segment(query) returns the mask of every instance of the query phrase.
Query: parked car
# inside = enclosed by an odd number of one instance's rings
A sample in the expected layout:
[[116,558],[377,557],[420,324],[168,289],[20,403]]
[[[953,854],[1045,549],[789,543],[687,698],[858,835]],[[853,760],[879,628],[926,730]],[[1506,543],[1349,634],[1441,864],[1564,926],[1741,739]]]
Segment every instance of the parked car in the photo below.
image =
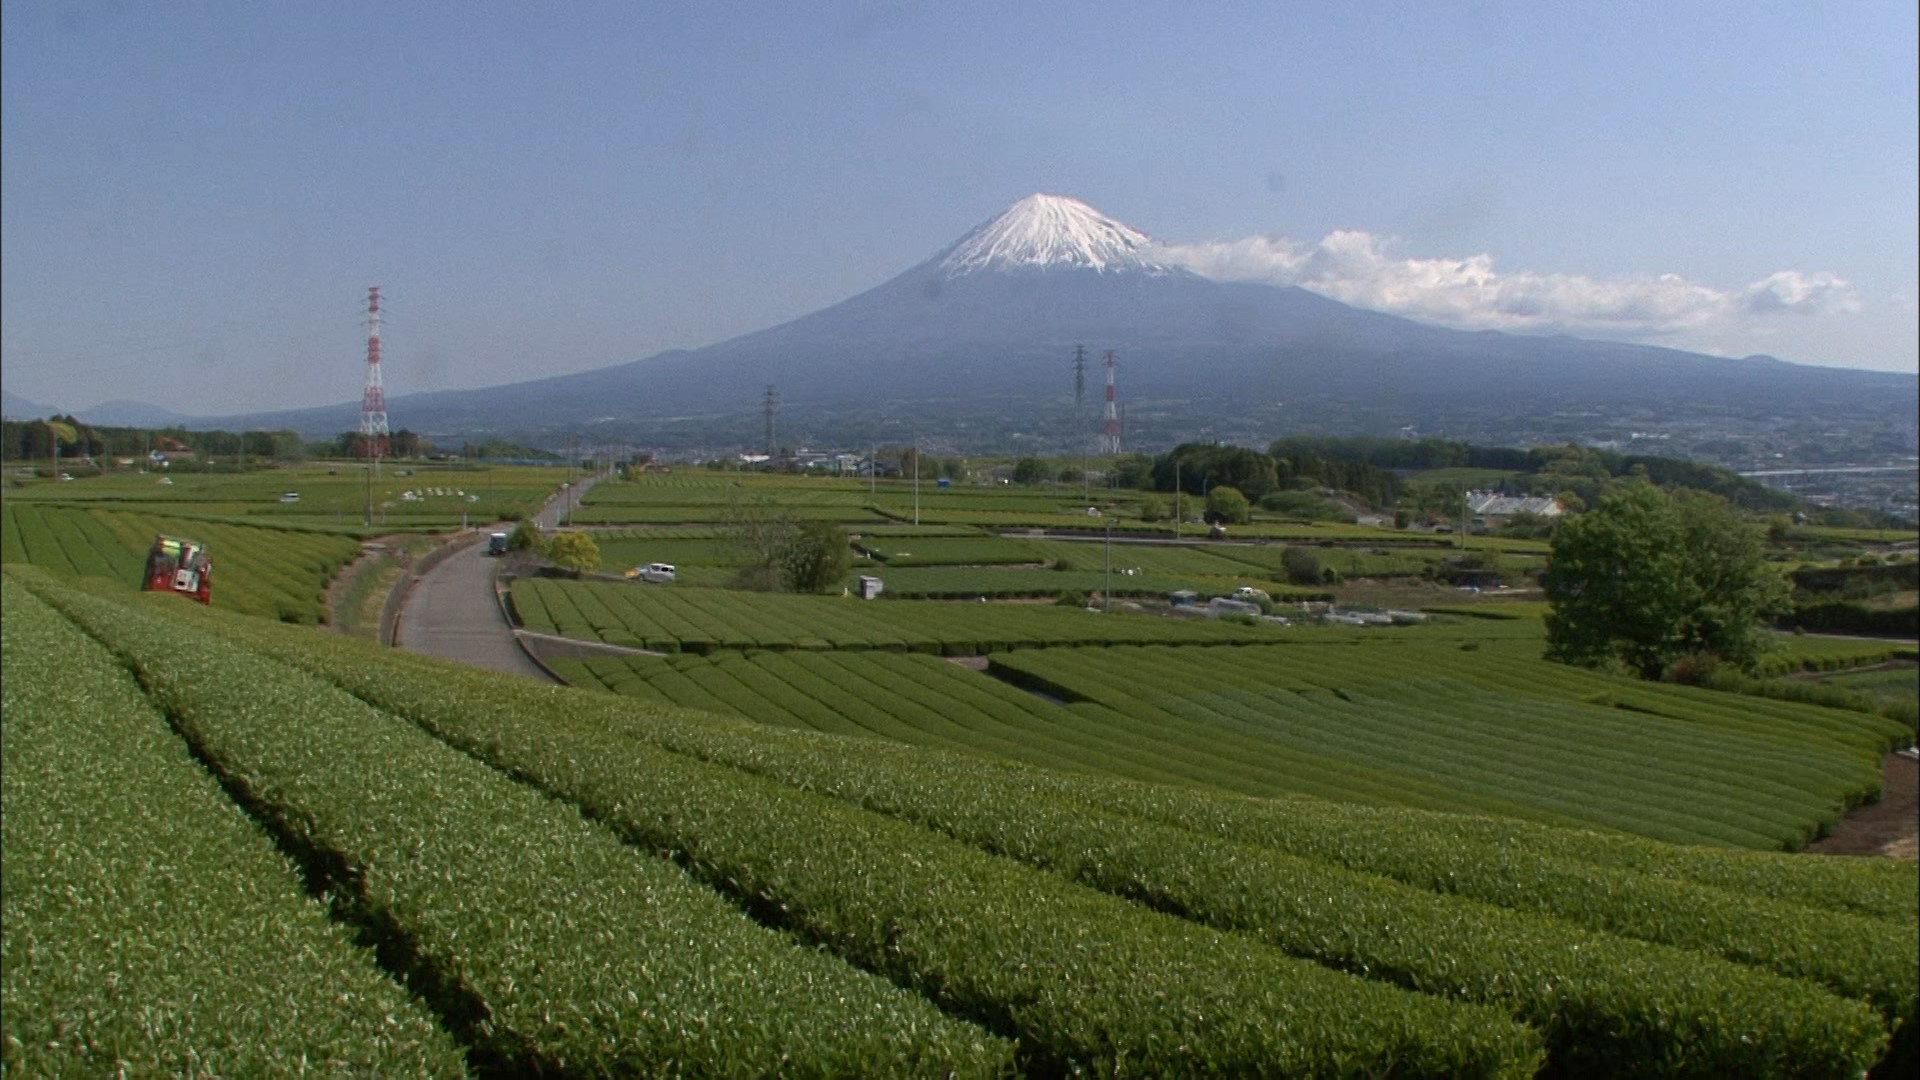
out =
[[295,491],[288,491],[279,496],[279,502],[284,503],[296,503],[300,501],[300,494]]
[[629,580],[640,580],[656,583],[670,583],[676,580],[676,568],[670,564],[657,562],[633,567],[623,575]]

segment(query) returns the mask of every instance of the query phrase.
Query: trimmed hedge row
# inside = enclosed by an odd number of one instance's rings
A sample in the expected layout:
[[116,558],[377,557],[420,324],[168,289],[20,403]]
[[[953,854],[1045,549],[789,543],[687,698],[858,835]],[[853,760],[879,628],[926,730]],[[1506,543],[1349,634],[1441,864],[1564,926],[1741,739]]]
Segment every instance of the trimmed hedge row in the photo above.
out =
[[689,587],[642,588],[629,585],[522,578],[511,586],[519,609],[528,614],[527,628],[661,651],[705,653],[718,649],[791,648],[885,649],[955,655],[1067,644],[1162,643],[1177,644],[1226,644],[1272,642],[1282,631],[1266,626],[1244,627],[1208,620],[1183,620],[1099,614],[1075,609],[1038,606],[976,605],[910,600],[864,602],[846,597],[804,596]]
[[235,809],[110,654],[25,589],[12,569],[0,583],[6,616],[0,630],[4,812],[0,954],[4,1072],[26,1075],[292,1075],[304,1069],[338,1074],[464,1076],[462,1053],[428,1014],[327,920],[325,909],[304,896],[296,869]]
[[322,671],[379,706],[403,713],[474,753],[536,780],[624,831],[633,842],[673,852],[695,872],[783,920],[794,930],[1021,1040],[1024,1065],[1036,1071],[1243,1074],[1318,1074],[1359,1071],[1415,1075],[1527,1075],[1541,1063],[1538,1035],[1480,1007],[1448,1003],[1344,975],[1251,942],[1153,912],[886,817],[765,779],[649,746],[598,715],[577,723],[581,711],[600,712],[574,693],[483,679],[402,658],[374,674],[330,644],[285,639],[266,646]]
[[1920,636],[1920,605],[1895,608],[1871,608],[1861,603],[1849,601],[1834,601],[1800,606],[1783,620],[1787,625],[1809,631],[1909,638]]
[[1505,799],[1571,819],[1681,842],[1709,842],[1761,848],[1795,845],[1879,782],[1877,758],[1869,762],[1805,738],[1792,747],[1730,732],[1703,733],[1683,722],[1601,709],[1527,685],[1490,693],[1455,675],[1428,676],[1418,668],[1418,647],[1395,649],[1393,679],[1380,678],[1381,657],[1376,649],[1283,647],[1203,652],[1132,647],[1097,650],[1044,650],[993,658],[993,671],[1126,711],[1145,705],[1195,720],[1219,732]]
[[[1526,815],[1527,809],[1507,801],[1479,798],[1370,767],[1254,742],[1145,706],[1118,708],[1082,703],[1066,706],[928,656],[873,651],[857,653],[786,652],[675,658],[668,667],[647,658],[607,658],[594,661],[595,681],[614,692],[680,705],[731,712],[759,722],[840,734],[873,736],[916,745],[959,748],[1046,767],[1098,772],[1140,780],[1195,785],[1258,795],[1293,793],[1367,802]],[[675,671],[721,701],[697,701],[670,692],[659,682],[662,671]],[[752,680],[735,691],[730,683]],[[823,682],[836,669],[845,674]]]
[[671,864],[642,855],[566,807],[311,676],[185,626],[69,592],[55,602],[124,654],[202,753],[218,765],[273,828],[326,872],[336,900],[421,987],[485,1067],[522,1073],[595,1074],[669,1072],[712,1075],[941,1073],[992,1076],[1012,1066],[1011,1045],[943,1016],[923,1000],[755,925]]
[[1779,650],[1762,657],[1756,674],[1763,677],[1778,676],[1800,671],[1815,672],[1835,671],[1878,664],[1897,658],[1912,658],[1913,647],[1891,642],[1879,645],[1853,641],[1844,649],[1823,648],[1817,651],[1794,649],[1792,645],[1782,645]]
[[[472,742],[477,751],[537,774],[567,774],[567,791],[596,807],[618,790],[628,800],[670,766],[642,749],[649,743],[721,761],[919,821],[981,846],[1211,924],[1239,929],[1327,962],[1429,991],[1496,1003],[1545,1028],[1557,1067],[1571,1072],[1855,1076],[1873,1062],[1886,1042],[1886,1024],[1864,1005],[1845,1002],[1813,986],[1693,951],[1635,942],[1533,915],[1436,893],[1262,847],[1203,836],[1197,831],[1115,816],[1035,792],[1051,785],[1071,792],[1080,779],[865,746],[860,749],[658,715],[636,723],[630,711],[549,691],[420,667],[413,678],[363,676],[357,666],[307,651],[302,658],[360,693]],[[1844,944],[1863,971],[1836,961],[1820,974],[1911,1015],[1911,990],[1900,986],[1901,948],[1887,926],[1863,921],[1824,931],[1795,923],[1792,911],[1747,907],[1730,919],[1730,934],[1758,925],[1799,928],[1779,949],[1787,957],[1805,945]],[[1710,915],[1734,899],[1699,890],[1686,897]],[[1095,801],[1131,786],[1094,780]],[[729,861],[715,872],[738,873]]]

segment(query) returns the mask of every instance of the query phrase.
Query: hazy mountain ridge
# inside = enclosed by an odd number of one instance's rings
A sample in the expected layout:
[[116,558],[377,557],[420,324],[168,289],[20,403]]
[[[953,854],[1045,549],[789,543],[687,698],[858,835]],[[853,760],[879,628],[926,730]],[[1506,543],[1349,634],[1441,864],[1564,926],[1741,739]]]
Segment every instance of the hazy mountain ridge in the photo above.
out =
[[[611,367],[490,388],[408,395],[389,401],[390,422],[444,440],[482,433],[548,435],[597,423],[604,434],[648,441],[648,431],[671,416],[754,414],[767,385],[776,386],[789,424],[810,408],[842,414],[885,401],[922,400],[936,423],[942,404],[954,415],[990,415],[1003,403],[1071,399],[1073,349],[1087,347],[1089,397],[1098,399],[1101,354],[1116,351],[1122,401],[1162,398],[1233,403],[1375,398],[1419,419],[1460,408],[1627,410],[1683,407],[1757,414],[1911,417],[1920,401],[1920,381],[1910,374],[1807,367],[1767,358],[1729,359],[1652,346],[1447,329],[1358,309],[1298,288],[1214,281],[1152,259],[1152,239],[1074,200],[1036,194],[921,263],[868,291],[800,318],[699,349],[678,350]],[[357,402],[337,406],[209,420],[209,427],[286,427],[322,436],[357,427]]]

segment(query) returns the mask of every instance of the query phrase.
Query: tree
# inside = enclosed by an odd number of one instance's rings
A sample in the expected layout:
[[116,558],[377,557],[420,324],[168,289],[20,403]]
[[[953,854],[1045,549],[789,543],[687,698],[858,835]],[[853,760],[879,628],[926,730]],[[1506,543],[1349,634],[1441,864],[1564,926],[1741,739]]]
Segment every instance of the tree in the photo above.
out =
[[1241,447],[1188,443],[1152,460],[1152,486],[1156,491],[1171,492],[1177,483],[1188,494],[1198,495],[1205,490],[1221,486],[1231,487],[1251,499],[1257,499],[1279,485],[1274,459],[1257,451]]
[[1167,515],[1167,503],[1162,497],[1152,494],[1141,495],[1139,503],[1139,517],[1142,522],[1157,522],[1163,520]]
[[831,522],[817,521],[804,523],[792,530],[780,552],[779,563],[781,583],[787,591],[802,593],[820,593],[840,584],[851,566],[852,553],[845,530]]
[[736,587],[766,591],[781,586],[784,553],[795,535],[797,527],[792,515],[764,497],[739,498],[729,504],[724,516],[732,544],[738,550],[741,567],[736,579]]
[[1561,524],[1553,537],[1545,583],[1551,610],[1546,619],[1549,659],[1592,667],[1616,661],[1646,678],[1658,678],[1681,657],[1706,656],[1752,671],[1765,647],[1763,628],[1768,617],[1788,610],[1788,589],[1783,579],[1766,564],[1761,529],[1748,525],[1724,499],[1704,493],[1681,490],[1670,494],[1649,484],[1630,484],[1603,498],[1593,510]]
[[1132,454],[1118,458],[1111,463],[1110,470],[1115,482],[1121,489],[1152,489],[1154,459],[1145,455]]
[[1318,554],[1310,548],[1299,546],[1287,546],[1282,553],[1282,566],[1290,582],[1299,585],[1321,584],[1322,577]]
[[570,531],[556,533],[545,541],[545,554],[549,561],[560,568],[573,571],[577,575],[594,571],[600,566],[600,552],[593,538],[585,532]]
[[1207,511],[1209,520],[1233,524],[1246,524],[1250,519],[1250,506],[1245,495],[1235,488],[1226,486],[1211,488],[1207,495]]
[[529,551],[537,554],[541,550],[543,543],[539,528],[535,523],[527,519],[522,519],[514,528],[508,538],[508,547],[510,551]]
[[1052,472],[1049,464],[1037,457],[1022,457],[1015,463],[1011,479],[1016,483],[1031,484],[1043,482],[1052,479]]

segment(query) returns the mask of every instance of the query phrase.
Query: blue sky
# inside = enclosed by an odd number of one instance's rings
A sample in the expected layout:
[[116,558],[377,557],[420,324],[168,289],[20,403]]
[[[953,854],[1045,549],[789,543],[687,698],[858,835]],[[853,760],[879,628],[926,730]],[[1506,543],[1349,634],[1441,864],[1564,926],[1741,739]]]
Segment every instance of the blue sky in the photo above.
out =
[[1740,4],[512,4],[75,3],[4,0],[0,31],[0,366],[9,392],[68,409],[123,398],[204,414],[358,399],[366,285],[384,287],[388,394],[498,383],[613,364],[759,329],[838,301],[918,263],[1029,192],[1070,194],[1155,237],[1203,273],[1311,287],[1345,301],[1453,326],[1583,334],[1832,365],[1915,371],[1917,267],[1916,16],[1914,3]]

